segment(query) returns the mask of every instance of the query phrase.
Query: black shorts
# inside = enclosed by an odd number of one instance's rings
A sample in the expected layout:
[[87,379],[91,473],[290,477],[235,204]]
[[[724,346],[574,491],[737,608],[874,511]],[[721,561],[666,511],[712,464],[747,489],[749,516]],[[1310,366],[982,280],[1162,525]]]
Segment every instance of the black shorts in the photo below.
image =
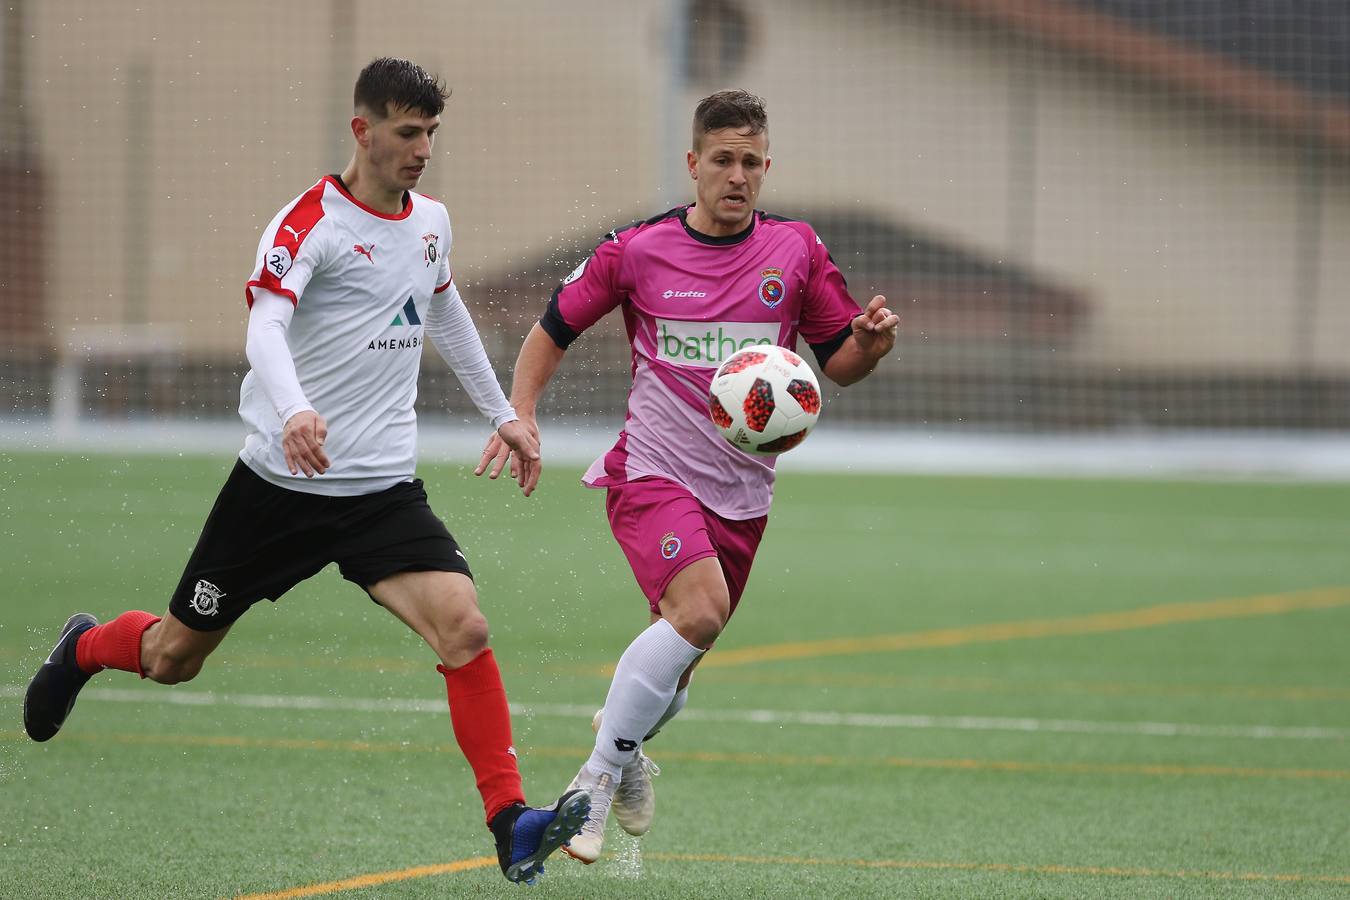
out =
[[342,577],[364,588],[402,571],[454,571],[472,577],[466,559],[442,521],[431,511],[421,479],[402,483],[375,494],[334,497],[290,490],[268,483],[239,460],[222,488],[168,607],[175,617],[194,630],[215,631],[230,625],[261,599],[276,600],[294,585],[314,575],[331,562],[338,562]]

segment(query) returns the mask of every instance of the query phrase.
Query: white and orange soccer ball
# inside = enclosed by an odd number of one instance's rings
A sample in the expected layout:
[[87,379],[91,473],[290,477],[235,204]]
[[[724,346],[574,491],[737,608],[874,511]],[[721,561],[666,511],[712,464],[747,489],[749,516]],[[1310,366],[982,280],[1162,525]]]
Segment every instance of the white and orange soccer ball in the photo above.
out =
[[815,424],[821,411],[821,396],[818,381],[810,366],[795,352],[776,345],[756,344],[733,353],[719,368],[712,382],[709,401],[712,420],[723,436],[738,449],[753,455],[772,455],[784,452],[800,444]]

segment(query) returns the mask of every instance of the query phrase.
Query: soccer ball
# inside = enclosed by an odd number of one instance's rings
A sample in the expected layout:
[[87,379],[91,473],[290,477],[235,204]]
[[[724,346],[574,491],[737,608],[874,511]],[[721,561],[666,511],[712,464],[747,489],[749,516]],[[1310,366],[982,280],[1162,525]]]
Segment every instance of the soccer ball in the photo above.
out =
[[709,401],[711,418],[722,435],[737,448],[752,455],[772,455],[785,452],[801,443],[817,421],[821,408],[821,397],[817,378],[807,363],[793,351],[775,345],[759,344],[734,352],[719,368],[712,382]]

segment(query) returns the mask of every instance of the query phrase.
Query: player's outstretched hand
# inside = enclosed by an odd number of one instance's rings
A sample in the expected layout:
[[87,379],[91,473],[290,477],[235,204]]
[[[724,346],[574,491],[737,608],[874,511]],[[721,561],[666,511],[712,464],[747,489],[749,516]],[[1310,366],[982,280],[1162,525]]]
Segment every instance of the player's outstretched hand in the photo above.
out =
[[284,424],[282,442],[286,463],[292,475],[302,472],[308,477],[324,473],[332,464],[323,449],[327,434],[326,421],[314,410],[304,410],[291,416]]
[[851,324],[853,337],[861,350],[874,361],[882,358],[893,349],[898,332],[899,316],[886,307],[886,298],[880,294],[873,297],[864,311],[853,319]]
[[511,477],[516,480],[525,496],[529,496],[537,485],[541,471],[540,444],[537,426],[533,421],[517,420],[503,425],[489,439],[474,473],[481,476],[487,470],[489,479],[496,479],[509,459]]

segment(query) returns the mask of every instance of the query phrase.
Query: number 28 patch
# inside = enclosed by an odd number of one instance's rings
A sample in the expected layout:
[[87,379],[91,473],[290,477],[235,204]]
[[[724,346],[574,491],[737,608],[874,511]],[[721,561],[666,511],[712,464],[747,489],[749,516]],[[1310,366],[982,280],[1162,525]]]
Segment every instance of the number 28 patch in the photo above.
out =
[[292,266],[293,259],[288,247],[278,245],[271,248],[267,253],[265,259],[265,267],[278,279],[283,278]]

